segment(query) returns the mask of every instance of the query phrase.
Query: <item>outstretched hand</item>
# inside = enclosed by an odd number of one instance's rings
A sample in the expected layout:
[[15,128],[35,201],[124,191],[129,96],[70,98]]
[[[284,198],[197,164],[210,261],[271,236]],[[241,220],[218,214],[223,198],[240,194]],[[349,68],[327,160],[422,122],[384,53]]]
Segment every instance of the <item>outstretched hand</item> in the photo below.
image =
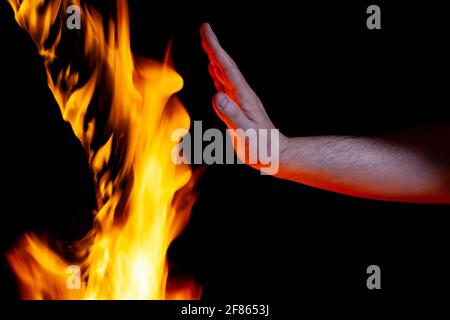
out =
[[[213,99],[213,105],[216,112],[229,129],[241,129],[245,130],[250,129],[276,129],[268,116],[262,103],[258,97],[247,82],[234,61],[222,47],[217,38],[210,25],[206,23],[201,28],[202,45],[209,58],[209,72],[213,80],[215,86],[218,92]],[[280,149],[286,142],[287,138],[280,134]],[[245,156],[241,155],[235,145],[235,149],[240,159],[245,162]],[[246,163],[259,169],[261,167],[250,163]]]

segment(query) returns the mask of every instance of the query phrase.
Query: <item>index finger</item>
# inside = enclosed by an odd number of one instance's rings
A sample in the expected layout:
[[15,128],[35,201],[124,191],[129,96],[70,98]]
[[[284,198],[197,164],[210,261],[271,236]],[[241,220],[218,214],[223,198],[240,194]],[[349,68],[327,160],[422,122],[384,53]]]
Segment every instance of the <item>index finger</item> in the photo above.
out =
[[241,95],[245,95],[251,89],[234,61],[222,47],[212,29],[208,23],[204,23],[201,28],[202,44],[211,62],[222,71],[226,81],[231,85],[237,93]]

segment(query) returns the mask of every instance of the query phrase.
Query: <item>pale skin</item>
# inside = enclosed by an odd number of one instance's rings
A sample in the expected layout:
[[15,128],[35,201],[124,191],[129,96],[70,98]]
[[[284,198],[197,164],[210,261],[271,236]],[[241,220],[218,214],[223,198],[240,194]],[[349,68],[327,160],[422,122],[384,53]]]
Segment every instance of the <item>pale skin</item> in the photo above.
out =
[[[380,200],[423,203],[450,204],[450,123],[441,123],[374,137],[348,136],[286,137],[280,133],[280,156],[279,171],[274,176],[322,189],[354,196]],[[267,114],[261,101],[249,85],[233,60],[221,46],[209,24],[204,24],[201,29],[202,45],[210,60],[209,71],[218,92],[213,99],[213,105],[217,114],[230,129],[272,129],[276,128]],[[262,169],[256,165],[251,165],[257,169]]]

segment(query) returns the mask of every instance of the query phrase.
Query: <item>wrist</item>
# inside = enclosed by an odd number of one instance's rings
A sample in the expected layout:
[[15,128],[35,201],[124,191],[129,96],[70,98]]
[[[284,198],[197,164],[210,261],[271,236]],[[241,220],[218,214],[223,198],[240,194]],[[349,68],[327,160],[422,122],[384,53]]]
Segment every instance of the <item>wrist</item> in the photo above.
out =
[[290,148],[291,142],[291,138],[288,137],[284,135],[280,132],[279,151],[279,170],[277,174],[275,175],[278,177],[282,177],[285,170],[286,169],[289,157]]

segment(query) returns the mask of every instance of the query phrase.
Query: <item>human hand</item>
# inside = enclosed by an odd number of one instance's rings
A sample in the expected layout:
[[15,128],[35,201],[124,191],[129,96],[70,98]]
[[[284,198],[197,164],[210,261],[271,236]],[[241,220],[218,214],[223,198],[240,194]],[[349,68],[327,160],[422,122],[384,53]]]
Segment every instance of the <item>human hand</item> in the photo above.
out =
[[[264,107],[259,98],[249,85],[242,74],[234,61],[222,47],[209,24],[205,23],[201,28],[202,45],[210,61],[209,67],[209,71],[218,92],[213,99],[213,105],[217,114],[229,129],[235,130],[240,129],[244,130],[253,129],[257,131],[264,129],[269,133],[276,128],[268,116]],[[261,165],[262,159],[258,158],[256,162],[252,163],[249,159],[249,153],[255,152],[259,155],[260,148],[265,148],[266,152],[273,150],[273,144],[278,143],[276,152],[280,154],[287,143],[288,138],[277,131],[277,141],[273,141],[272,134],[265,141],[254,136],[235,135],[237,142],[233,140],[233,145],[238,156],[243,162],[256,168],[264,171],[264,166]],[[241,143],[246,146],[245,150],[237,148]]]

